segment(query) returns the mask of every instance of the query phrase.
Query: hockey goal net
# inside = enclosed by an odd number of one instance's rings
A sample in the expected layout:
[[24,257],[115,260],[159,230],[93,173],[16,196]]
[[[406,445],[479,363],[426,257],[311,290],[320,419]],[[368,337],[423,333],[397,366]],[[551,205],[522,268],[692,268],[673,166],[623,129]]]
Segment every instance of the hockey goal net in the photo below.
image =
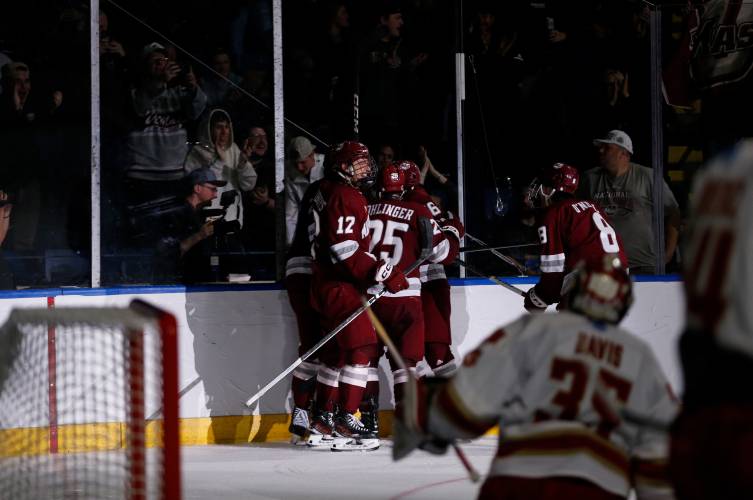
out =
[[15,309],[0,330],[0,498],[15,499],[180,499],[180,487],[178,421],[177,326],[173,316],[137,300],[127,308],[99,308]]

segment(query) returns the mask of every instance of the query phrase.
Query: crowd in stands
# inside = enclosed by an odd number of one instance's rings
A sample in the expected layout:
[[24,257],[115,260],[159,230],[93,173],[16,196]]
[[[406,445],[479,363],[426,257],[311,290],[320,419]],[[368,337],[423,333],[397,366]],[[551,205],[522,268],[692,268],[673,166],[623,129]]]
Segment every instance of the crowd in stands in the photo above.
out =
[[[100,22],[101,148],[104,275],[109,284],[181,280],[181,276],[163,276],[150,262],[159,262],[158,221],[183,207],[191,173],[207,167],[225,184],[208,205],[223,212],[224,221],[238,221],[232,237],[212,244],[232,256],[223,272],[275,280],[276,229],[283,226],[277,214],[295,194],[297,179],[312,177],[330,145],[354,137],[367,144],[380,167],[401,158],[417,162],[423,181],[438,206],[455,211],[458,205],[454,106],[455,84],[454,54],[462,48],[466,54],[464,166],[465,220],[468,230],[488,241],[519,243],[536,239],[522,222],[517,204],[502,214],[489,210],[504,184],[510,183],[515,201],[539,168],[557,161],[571,164],[583,173],[600,163],[593,141],[616,129],[631,140],[630,160],[650,167],[651,136],[648,5],[635,1],[466,1],[461,38],[457,13],[440,1],[400,1],[292,0],[283,2],[284,110],[286,121],[286,194],[277,196],[274,162],[272,88],[272,4],[271,0],[197,1],[140,3],[126,7],[101,1]],[[0,63],[3,67],[0,100],[0,146],[4,157],[0,171],[0,190],[14,201],[13,220],[1,247],[26,285],[51,284],[50,269],[35,278],[28,261],[50,249],[66,249],[72,254],[63,275],[68,284],[86,284],[89,246],[89,2],[72,1],[31,3],[0,22]],[[679,212],[673,212],[671,228],[679,228]],[[681,198],[670,207],[679,211],[685,204]]]

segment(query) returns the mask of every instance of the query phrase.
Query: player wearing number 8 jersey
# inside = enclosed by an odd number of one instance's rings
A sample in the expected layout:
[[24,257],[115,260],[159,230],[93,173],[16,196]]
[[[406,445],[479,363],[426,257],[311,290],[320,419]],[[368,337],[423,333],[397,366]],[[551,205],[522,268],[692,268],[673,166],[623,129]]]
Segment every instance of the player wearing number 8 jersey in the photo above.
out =
[[623,251],[620,239],[609,223],[606,217],[594,203],[573,197],[579,182],[578,170],[569,165],[557,163],[542,170],[539,176],[533,180],[526,193],[525,204],[536,213],[539,237],[541,242],[541,277],[539,282],[527,292],[524,305],[531,312],[544,310],[548,305],[559,302],[561,295],[565,295],[571,283],[568,276],[579,262],[599,263],[606,254],[617,254],[623,267],[627,267],[627,258]]
[[673,426],[671,467],[678,499],[753,499],[753,461],[750,456],[753,445],[753,391],[750,384],[753,372],[753,140],[747,140],[719,157],[704,171],[698,175],[693,192],[690,223],[686,241],[684,282],[686,290],[687,320],[679,345],[684,379],[683,412]]
[[526,315],[495,332],[467,356],[455,376],[446,383],[426,384],[418,380],[416,404],[405,406],[395,423],[395,457],[399,459],[416,447],[439,453],[454,439],[477,437],[495,425],[500,427],[499,446],[478,498],[544,500],[567,499],[592,500],[625,499],[634,488],[638,500],[674,498],[666,470],[668,439],[665,431],[640,427],[619,417],[625,411],[663,421],[671,421],[678,407],[655,356],[645,342],[617,326],[631,303],[631,282],[615,255],[607,255],[600,264],[586,264],[578,269],[573,290],[565,301],[565,310],[557,315]]

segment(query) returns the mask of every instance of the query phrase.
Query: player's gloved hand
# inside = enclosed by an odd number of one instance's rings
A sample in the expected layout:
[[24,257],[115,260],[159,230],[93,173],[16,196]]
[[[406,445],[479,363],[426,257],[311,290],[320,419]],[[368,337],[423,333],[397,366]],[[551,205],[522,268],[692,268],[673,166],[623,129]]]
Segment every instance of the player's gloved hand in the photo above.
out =
[[455,217],[451,212],[447,212],[447,216],[442,218],[438,219],[438,223],[442,232],[452,234],[459,241],[464,237],[465,233],[465,228],[461,221]]
[[384,285],[386,290],[390,293],[396,293],[409,287],[409,284],[403,272],[395,267],[390,263],[382,259],[377,266],[375,274],[375,281]]
[[526,293],[524,301],[524,306],[527,311],[533,313],[538,312],[542,312],[546,309],[548,305],[537,295],[535,291],[535,286]]
[[398,459],[408,454],[413,449],[418,448],[433,454],[445,454],[450,443],[428,432],[428,408],[437,391],[446,383],[446,379],[431,378],[411,379],[406,383],[413,384],[414,389],[405,389],[403,398],[396,402],[395,412],[394,445],[398,449],[394,455]]

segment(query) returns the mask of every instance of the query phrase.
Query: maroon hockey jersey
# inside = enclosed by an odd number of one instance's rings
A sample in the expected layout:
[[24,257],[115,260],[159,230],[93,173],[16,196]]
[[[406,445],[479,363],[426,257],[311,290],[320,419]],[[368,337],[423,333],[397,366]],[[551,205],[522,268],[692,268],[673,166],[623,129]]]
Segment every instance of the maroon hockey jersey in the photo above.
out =
[[378,261],[369,251],[369,220],[366,199],[357,189],[350,186],[325,179],[319,185],[312,197],[307,222],[309,234],[313,241],[314,273],[318,272],[325,281],[345,281],[363,286],[373,281],[373,275]]
[[570,198],[556,202],[546,209],[540,217],[538,231],[541,244],[541,278],[536,287],[536,294],[548,304],[558,302],[562,293],[565,276],[574,270],[575,266],[582,260],[589,262],[600,262],[605,254],[612,253],[619,255],[623,266],[627,267],[627,260],[619,237],[609,223],[606,217],[595,204],[589,201]]
[[[454,238],[448,238],[443,234],[428,208],[420,203],[398,200],[383,200],[369,205],[369,210],[371,238],[370,250],[377,259],[387,260],[403,271],[418,259],[421,249],[419,226],[419,218],[424,217],[431,221],[433,229],[432,253],[426,262],[439,263],[451,262],[458,254],[459,242]],[[398,293],[397,295],[420,295],[419,268],[407,276],[410,285],[409,289]]]

